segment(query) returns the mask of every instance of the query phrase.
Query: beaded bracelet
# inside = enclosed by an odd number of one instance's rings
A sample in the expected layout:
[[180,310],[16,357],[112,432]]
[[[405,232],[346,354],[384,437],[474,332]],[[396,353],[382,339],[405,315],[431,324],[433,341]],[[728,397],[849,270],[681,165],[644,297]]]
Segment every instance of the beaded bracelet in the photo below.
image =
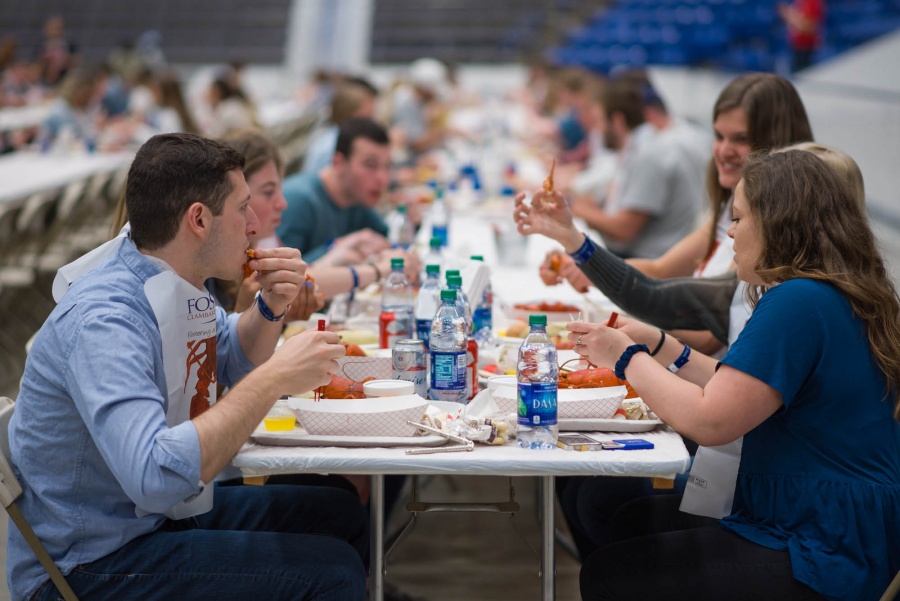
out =
[[382,274],[380,270],[377,265],[373,262],[374,263],[370,263],[371,267],[374,269],[375,273],[375,283],[380,282],[382,278]]
[[614,371],[617,378],[624,381],[626,378],[624,372],[633,356],[639,352],[644,352],[649,354],[649,350],[646,344],[634,344],[627,347],[616,363]]
[[287,307],[285,310],[280,316],[276,316],[263,299],[259,291],[256,296],[257,306],[260,313],[265,319],[271,322],[279,322],[283,320],[287,312]]

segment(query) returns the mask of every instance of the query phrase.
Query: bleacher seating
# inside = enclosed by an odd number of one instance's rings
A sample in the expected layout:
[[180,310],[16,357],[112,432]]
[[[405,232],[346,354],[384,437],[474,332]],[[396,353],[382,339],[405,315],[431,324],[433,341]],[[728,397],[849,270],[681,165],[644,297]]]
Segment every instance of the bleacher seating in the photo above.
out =
[[125,41],[134,41],[140,33],[152,29],[160,32],[165,55],[173,63],[220,63],[235,59],[257,64],[283,62],[290,0],[255,0],[251,2],[236,0],[193,0],[186,2],[171,0],[130,0],[126,2],[110,2],[103,0],[86,0],[48,3],[29,0],[4,0],[0,16],[0,32],[14,33],[23,56],[31,56],[40,45],[43,22],[53,13],[63,16],[69,37],[78,46],[79,52],[88,62],[106,60],[111,49]]
[[[777,0],[618,0],[609,7],[598,11],[588,23],[570,32],[565,43],[551,52],[556,63],[582,66],[605,73],[615,66],[675,65],[688,66],[708,65],[735,71],[775,71],[787,67],[789,56],[784,25],[777,14]],[[816,61],[822,61],[861,43],[900,28],[900,3],[896,0],[831,0],[827,5],[823,47],[817,52]]]
[[[454,63],[477,62],[484,63],[516,61],[527,50],[543,46],[542,42],[557,29],[564,30],[598,7],[596,0],[496,0],[487,3],[482,0],[432,0],[425,5],[419,0],[377,0],[373,17],[371,63],[394,63],[411,61],[424,56],[429,56]],[[472,15],[477,15],[477,25],[473,25]]]

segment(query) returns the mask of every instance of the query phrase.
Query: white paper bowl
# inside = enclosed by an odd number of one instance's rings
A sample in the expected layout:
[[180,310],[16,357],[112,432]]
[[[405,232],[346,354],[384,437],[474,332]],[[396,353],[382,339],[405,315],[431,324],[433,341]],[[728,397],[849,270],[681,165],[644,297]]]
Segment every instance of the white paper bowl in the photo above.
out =
[[416,422],[420,421],[428,406],[428,401],[414,394],[401,396],[347,400],[331,400],[291,399],[290,406],[306,431],[312,435],[360,436],[375,437],[403,437],[416,435],[416,428],[406,423],[408,419]]
[[[625,385],[611,387],[580,389],[562,389],[558,391],[558,405],[557,412],[558,418],[605,419],[612,418],[627,393]],[[503,413],[517,412],[517,388],[502,386],[493,391],[492,397]]]

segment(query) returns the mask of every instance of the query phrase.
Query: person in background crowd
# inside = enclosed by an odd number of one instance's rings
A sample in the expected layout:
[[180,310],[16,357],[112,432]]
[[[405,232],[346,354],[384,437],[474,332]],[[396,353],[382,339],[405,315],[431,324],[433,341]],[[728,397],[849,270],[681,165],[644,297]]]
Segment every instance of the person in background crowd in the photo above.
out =
[[[90,150],[96,147],[100,118],[100,103],[105,91],[96,71],[85,67],[80,67],[69,74],[61,84],[58,98],[53,103],[49,113],[42,124],[39,139],[42,149],[49,149],[58,143],[69,145],[80,144]],[[69,139],[61,139],[67,135]]]
[[203,129],[205,134],[212,138],[219,137],[234,129],[253,127],[258,127],[255,109],[245,95],[238,89],[233,87],[225,78],[220,77],[211,81],[207,94],[207,99],[211,112],[207,117]]
[[391,120],[392,136],[397,136],[404,141],[407,158],[399,162],[408,162],[414,160],[417,156],[443,144],[448,133],[447,120],[447,108],[443,102],[443,95],[447,82],[446,66],[441,62],[432,58],[420,58],[411,64],[408,73],[408,86],[401,86],[395,90],[394,95]]
[[822,45],[822,24],[824,20],[825,7],[823,0],[796,0],[791,3],[778,3],[778,14],[785,23],[787,27],[788,42],[792,53],[792,71],[797,72],[809,67],[813,62],[814,53]]
[[[295,298],[304,279],[305,266],[294,249],[260,250],[249,266],[260,274],[261,293],[255,309],[230,316],[210,302],[202,284],[208,277],[235,278],[242,272],[250,237],[259,225],[242,172],[243,157],[228,147],[187,133],[155,136],[139,150],[128,173],[125,197],[131,228],[111,257],[73,282],[33,342],[10,430],[12,461],[24,491],[18,505],[79,598],[184,598],[198,595],[227,598],[364,600],[368,521],[359,501],[349,492],[330,487],[241,486],[219,487],[212,484],[283,392],[311,390],[328,382],[344,352],[335,333],[311,331],[293,337],[274,351],[287,305]],[[54,600],[59,595],[18,530],[10,530],[7,562],[13,599]],[[232,387],[227,396],[215,403],[215,381]],[[211,337],[199,339],[201,327],[211,328]],[[187,321],[188,316],[202,314],[207,322]],[[172,306],[187,306],[187,313],[171,313]],[[191,352],[192,341],[206,343]]]
[[381,125],[369,119],[350,119],[341,126],[332,163],[317,173],[298,173],[285,179],[283,191],[288,204],[276,233],[285,245],[299,249],[307,262],[316,261],[330,250],[329,246],[338,238],[369,228],[384,240],[378,251],[390,247],[385,237],[388,231],[387,225],[375,209],[388,187],[391,169],[388,134]]
[[309,145],[304,161],[302,171],[316,173],[331,164],[333,159],[340,126],[351,118],[373,118],[378,91],[370,82],[363,78],[352,77],[347,79],[336,88],[331,99],[329,121],[319,129],[311,134]]
[[592,93],[598,89],[596,75],[578,69],[569,68],[559,74],[558,102],[562,112],[557,121],[557,142],[559,146],[561,163],[581,163],[588,158],[590,151],[588,135],[591,125],[588,115],[590,111],[589,107]]
[[573,212],[602,235],[608,248],[620,256],[653,259],[663,254],[691,231],[700,208],[702,189],[692,165],[676,139],[657,135],[650,143],[636,144],[633,134],[644,121],[641,97],[636,85],[624,80],[613,80],[603,86],[602,101],[606,125],[605,131],[607,146],[619,152],[619,166],[602,209],[591,203],[573,204]]
[[60,15],[53,15],[45,22],[43,31],[44,39],[38,57],[38,61],[41,67],[41,81],[45,86],[52,87],[60,83],[72,68],[78,65],[79,59],[77,52],[77,46],[66,37],[64,21]]
[[[599,365],[614,365],[658,416],[681,433],[705,445],[720,445],[745,437],[732,512],[717,525],[686,524],[675,497],[649,497],[626,504],[613,518],[613,540],[586,558],[581,571],[581,595],[586,601],[671,596],[673,590],[690,599],[820,599],[861,600],[878,598],[900,566],[900,435],[898,392],[900,388],[900,303],[855,192],[823,161],[809,152],[794,150],[750,158],[734,193],[731,227],[738,278],[747,283],[753,315],[722,361],[688,355],[675,371],[664,368],[686,351],[672,338],[651,358],[645,344],[658,338],[658,330],[627,317],[612,327],[576,322],[567,325],[577,352]],[[639,580],[627,571],[638,562],[642,566]]]

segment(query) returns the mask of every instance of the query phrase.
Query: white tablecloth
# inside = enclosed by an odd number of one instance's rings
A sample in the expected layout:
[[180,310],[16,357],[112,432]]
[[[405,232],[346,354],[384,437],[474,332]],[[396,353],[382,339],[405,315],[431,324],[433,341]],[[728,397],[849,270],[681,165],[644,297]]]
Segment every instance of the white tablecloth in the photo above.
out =
[[603,434],[603,438],[641,438],[654,443],[655,449],[634,451],[573,451],[557,449],[539,451],[520,448],[513,443],[498,447],[479,445],[471,452],[440,453],[421,455],[406,455],[403,448],[280,447],[247,443],[235,457],[232,463],[248,476],[294,473],[389,474],[452,474],[526,476],[605,475],[612,476],[671,477],[686,470],[689,465],[689,456],[679,435],[664,426],[652,432],[633,434]]
[[0,156],[0,182],[4,182],[0,190],[0,203],[24,198],[34,193],[62,186],[79,179],[88,177],[98,173],[112,171],[130,164],[134,156],[131,152],[117,153],[102,153],[69,155],[63,156],[25,151]]

